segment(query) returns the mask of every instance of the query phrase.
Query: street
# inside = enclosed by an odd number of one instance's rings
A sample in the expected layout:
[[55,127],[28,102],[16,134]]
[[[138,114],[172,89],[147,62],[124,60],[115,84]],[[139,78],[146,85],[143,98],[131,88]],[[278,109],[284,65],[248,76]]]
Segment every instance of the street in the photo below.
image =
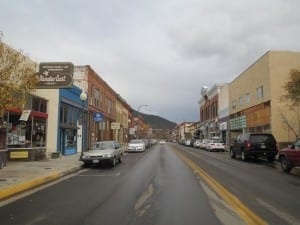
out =
[[135,224],[149,224],[157,225],[176,224],[180,225],[197,224],[300,224],[299,210],[300,206],[299,188],[300,184],[299,176],[284,174],[274,166],[262,161],[244,163],[238,159],[230,159],[228,152],[208,152],[172,143],[154,145],[143,153],[127,153],[122,163],[113,168],[106,166],[93,167],[85,169],[63,180],[0,208],[1,224],[12,225],[20,224],[25,225],[34,225],[43,224],[52,225]]

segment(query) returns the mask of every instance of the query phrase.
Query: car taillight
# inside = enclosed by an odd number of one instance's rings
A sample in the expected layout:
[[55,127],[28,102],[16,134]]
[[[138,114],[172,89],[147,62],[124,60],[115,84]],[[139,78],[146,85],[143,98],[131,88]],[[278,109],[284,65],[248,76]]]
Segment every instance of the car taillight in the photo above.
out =
[[246,145],[246,149],[249,150],[250,150],[251,146],[251,142],[248,142],[247,140]]

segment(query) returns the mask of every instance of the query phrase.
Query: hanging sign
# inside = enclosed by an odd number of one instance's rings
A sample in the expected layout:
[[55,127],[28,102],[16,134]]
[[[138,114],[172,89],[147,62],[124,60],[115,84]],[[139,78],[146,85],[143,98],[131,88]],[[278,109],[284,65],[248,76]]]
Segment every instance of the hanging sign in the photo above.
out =
[[103,121],[103,114],[100,112],[94,112],[93,115],[93,119],[95,122],[99,122]]
[[29,115],[30,117],[31,110],[23,110],[22,114],[19,120],[24,121],[28,121]]
[[111,125],[111,129],[120,129],[120,123],[116,122],[112,122]]

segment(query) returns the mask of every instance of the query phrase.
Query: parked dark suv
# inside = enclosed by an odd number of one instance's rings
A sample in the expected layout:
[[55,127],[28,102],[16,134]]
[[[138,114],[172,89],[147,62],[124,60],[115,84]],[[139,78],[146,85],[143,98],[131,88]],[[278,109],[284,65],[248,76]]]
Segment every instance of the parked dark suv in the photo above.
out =
[[250,158],[258,159],[256,158],[261,157],[262,157],[266,158],[269,162],[273,162],[275,159],[275,157],[278,152],[277,143],[273,135],[268,133],[246,133],[240,135],[235,139],[231,145],[230,152],[230,154],[231,158],[235,158],[237,156],[241,156],[242,161],[245,161]]

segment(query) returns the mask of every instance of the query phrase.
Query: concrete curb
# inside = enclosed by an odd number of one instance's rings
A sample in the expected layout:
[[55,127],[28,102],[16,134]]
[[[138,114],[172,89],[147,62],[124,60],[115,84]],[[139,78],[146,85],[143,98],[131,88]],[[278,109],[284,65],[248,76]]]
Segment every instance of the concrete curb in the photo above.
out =
[[29,180],[13,185],[10,186],[0,190],[0,201],[4,200],[8,198],[37,187],[54,181],[59,179],[63,177],[81,170],[82,166],[77,166],[70,168],[63,171],[57,171],[47,174],[43,176],[39,177]]

